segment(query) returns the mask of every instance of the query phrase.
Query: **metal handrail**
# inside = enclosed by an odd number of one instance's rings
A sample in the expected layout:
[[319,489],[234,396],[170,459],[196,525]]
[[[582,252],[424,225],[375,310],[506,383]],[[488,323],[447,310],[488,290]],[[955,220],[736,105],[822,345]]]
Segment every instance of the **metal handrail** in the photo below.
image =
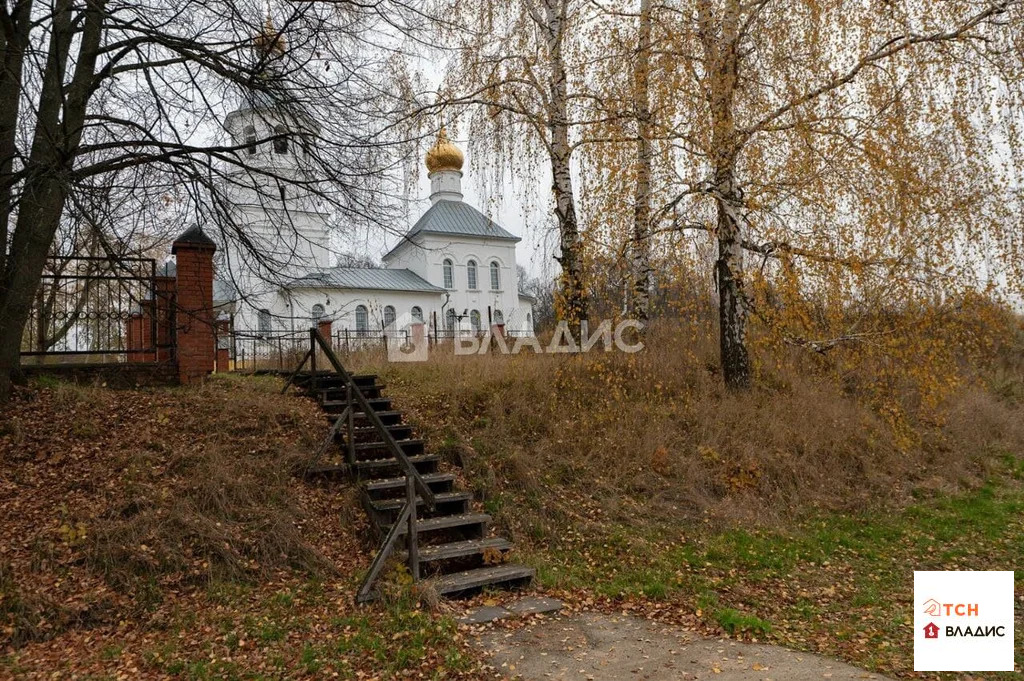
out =
[[412,478],[414,485],[428,508],[433,510],[435,506],[435,496],[424,481],[421,475],[398,444],[369,403],[366,397],[355,383],[353,378],[342,365],[333,350],[316,328],[310,329],[311,341],[314,347],[313,355],[315,358],[315,346],[319,345],[335,371],[343,377],[347,385],[352,387],[351,394],[358,406],[362,408],[363,412],[372,425],[378,430],[386,446],[398,461],[406,476]]
[[350,467],[355,464],[354,433],[354,419],[355,405],[359,406],[404,471],[406,484],[406,498],[397,518],[392,525],[359,588],[355,599],[357,603],[365,603],[374,597],[373,587],[388,558],[393,552],[403,525],[406,526],[407,555],[410,572],[414,583],[420,580],[417,522],[417,493],[429,509],[434,509],[436,502],[435,496],[370,404],[354,380],[338,359],[333,350],[316,328],[311,328],[310,333],[310,348],[283,388],[283,394],[292,383],[306,363],[310,363],[312,391],[316,392],[316,351],[318,345],[336,372],[343,378],[346,385],[346,407],[332,425],[328,434],[306,466],[306,474],[325,452],[344,422],[347,428],[346,447],[346,458]]

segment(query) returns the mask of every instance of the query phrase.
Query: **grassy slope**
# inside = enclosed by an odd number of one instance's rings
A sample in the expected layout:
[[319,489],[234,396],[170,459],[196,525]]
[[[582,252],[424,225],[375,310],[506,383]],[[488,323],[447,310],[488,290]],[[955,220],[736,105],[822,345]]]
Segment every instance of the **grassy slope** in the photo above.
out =
[[[636,610],[655,616],[834,655],[871,669],[912,677],[912,582],[914,569],[1015,569],[1023,553],[1024,406],[1018,401],[1000,401],[979,387],[963,390],[940,423],[917,423],[920,439],[897,447],[885,424],[854,400],[809,377],[782,375],[747,397],[734,398],[687,352],[657,352],[644,357],[435,357],[420,365],[388,365],[369,355],[351,359],[384,374],[393,398],[413,415],[434,450],[463,465],[468,482],[516,539],[522,558],[538,566],[542,585],[570,599]],[[1018,603],[1017,639],[1024,631]]]
[[321,676],[360,677],[481,678],[480,662],[450,621],[400,601],[389,608],[357,609],[351,599],[371,554],[363,542],[362,513],[355,513],[351,495],[309,486],[293,476],[293,468],[324,434],[323,418],[313,402],[279,395],[280,383],[271,379],[216,378],[203,388],[120,391],[47,383],[23,394],[0,418],[0,678],[51,678],[57,671],[77,678],[279,679]]

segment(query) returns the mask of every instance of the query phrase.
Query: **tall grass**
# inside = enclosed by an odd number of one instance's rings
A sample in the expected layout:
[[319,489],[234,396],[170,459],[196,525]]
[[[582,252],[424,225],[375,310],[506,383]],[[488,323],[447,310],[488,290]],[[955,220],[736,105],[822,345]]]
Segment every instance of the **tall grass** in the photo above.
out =
[[820,361],[796,350],[770,371],[762,369],[757,388],[746,394],[726,392],[717,372],[713,340],[681,325],[665,324],[651,328],[642,353],[594,352],[583,355],[456,356],[442,345],[425,364],[388,364],[377,354],[349,358],[359,369],[382,372],[399,407],[407,410],[432,447],[464,467],[468,478],[492,510],[521,533],[547,540],[571,527],[584,532],[589,524],[612,520],[629,523],[680,521],[680,527],[707,520],[777,523],[813,509],[850,509],[895,503],[938,488],[970,487],[981,483],[995,460],[1024,451],[1024,412],[1020,402],[1000,396],[1018,391],[1024,372],[1011,362],[1001,366],[1001,391],[990,390],[989,375],[977,375],[937,412],[909,414],[897,433],[891,419],[841,381],[815,368]]

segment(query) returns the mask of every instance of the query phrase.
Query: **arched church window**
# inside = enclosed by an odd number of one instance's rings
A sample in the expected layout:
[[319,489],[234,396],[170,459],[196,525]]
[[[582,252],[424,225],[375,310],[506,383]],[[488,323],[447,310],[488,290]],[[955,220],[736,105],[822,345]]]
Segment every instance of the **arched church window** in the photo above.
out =
[[256,132],[254,126],[249,125],[244,128],[243,134],[247,152],[250,156],[255,154],[257,150],[256,137]]
[[499,309],[495,309],[493,313],[493,323],[497,325],[504,325],[504,319],[502,311]]
[[395,324],[396,318],[396,311],[394,307],[390,305],[386,305],[384,309],[384,324],[386,328],[390,328]]
[[272,320],[270,311],[267,309],[259,309],[257,319],[258,332],[264,336],[272,332]]
[[[447,289],[454,289],[453,261],[449,259],[445,259],[443,262],[443,275],[444,287]],[[454,313],[451,309],[448,311]]]
[[480,311],[473,309],[470,314],[470,320],[472,331],[475,333],[479,333],[481,328],[481,320]]
[[528,313],[527,312],[526,319],[527,325],[527,330],[532,332],[533,330],[533,325],[532,314]]
[[500,266],[498,262],[492,261],[490,264],[490,285],[492,290],[500,290]]
[[467,262],[467,287],[470,289],[477,289],[477,265],[474,259]]
[[311,315],[313,324],[318,325],[321,321],[325,315],[325,307],[320,304],[315,304],[312,308]]
[[445,328],[449,331],[454,331],[456,326],[456,313],[454,309],[449,308],[445,315]]
[[421,307],[417,306],[413,306],[411,310],[411,315],[414,322],[419,323],[423,323],[424,321],[423,312]]
[[357,305],[355,312],[355,321],[357,333],[364,333],[368,331],[368,311],[365,305]]
[[288,139],[288,128],[283,125],[279,125],[274,128],[275,137],[273,145],[274,145],[274,153],[281,155],[287,155],[289,146]]

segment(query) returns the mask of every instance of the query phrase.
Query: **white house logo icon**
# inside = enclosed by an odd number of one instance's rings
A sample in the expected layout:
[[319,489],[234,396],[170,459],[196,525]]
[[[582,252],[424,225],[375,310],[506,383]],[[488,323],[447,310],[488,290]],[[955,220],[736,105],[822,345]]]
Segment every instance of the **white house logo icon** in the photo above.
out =
[[934,599],[930,599],[925,602],[923,611],[924,613],[933,617],[937,617],[941,615],[941,604]]

